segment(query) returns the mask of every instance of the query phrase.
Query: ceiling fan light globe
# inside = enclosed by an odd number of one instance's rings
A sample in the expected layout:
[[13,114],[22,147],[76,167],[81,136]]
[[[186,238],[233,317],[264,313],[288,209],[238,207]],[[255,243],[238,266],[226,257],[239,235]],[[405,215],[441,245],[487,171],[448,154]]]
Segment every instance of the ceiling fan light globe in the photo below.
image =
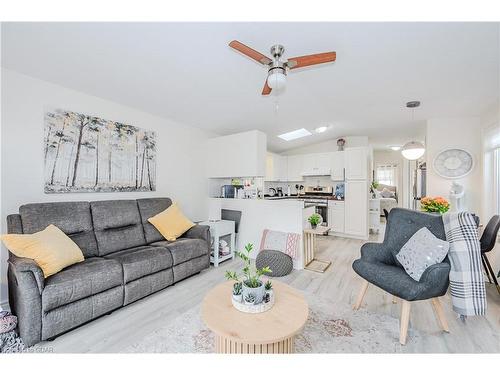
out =
[[284,90],[284,89],[286,85],[286,76],[284,73],[280,72],[274,72],[268,75],[267,82],[268,86],[273,90],[279,91]]
[[423,156],[425,152],[425,148],[423,144],[420,142],[413,141],[405,144],[402,149],[401,152],[403,156],[404,157],[409,160],[416,160]]

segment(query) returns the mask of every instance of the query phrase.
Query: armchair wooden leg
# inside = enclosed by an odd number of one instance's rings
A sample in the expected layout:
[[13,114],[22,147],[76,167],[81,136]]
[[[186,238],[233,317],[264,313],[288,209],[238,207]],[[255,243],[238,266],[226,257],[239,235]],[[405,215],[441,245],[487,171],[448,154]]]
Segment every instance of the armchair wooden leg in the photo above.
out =
[[435,315],[442,330],[446,331],[444,332],[449,332],[449,327],[441,304],[439,298],[436,297],[431,299],[431,304],[432,304]]
[[369,286],[369,282],[365,280],[363,280],[363,283],[360,291],[357,298],[356,302],[353,307],[354,310],[358,310],[360,307],[362,303],[368,287]]
[[400,324],[400,344],[404,345],[406,344],[408,327],[409,324],[410,312],[411,305],[410,302],[405,300],[401,299],[402,303],[401,313]]

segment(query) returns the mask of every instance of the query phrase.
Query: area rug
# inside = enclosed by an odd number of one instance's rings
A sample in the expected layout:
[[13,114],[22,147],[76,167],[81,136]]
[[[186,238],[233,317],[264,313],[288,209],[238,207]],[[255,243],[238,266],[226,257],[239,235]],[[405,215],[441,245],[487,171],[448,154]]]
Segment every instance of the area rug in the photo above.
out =
[[[353,311],[350,305],[342,305],[329,301],[320,301],[316,296],[306,295],[309,305],[309,317],[302,333],[296,337],[295,348],[297,353],[404,353],[409,346],[417,345],[421,337],[418,331],[409,328],[407,346],[402,346],[399,342],[399,320],[391,316],[371,312],[365,308],[358,311]],[[125,353],[215,353],[214,334],[206,327],[201,318],[201,306],[196,306],[169,322],[163,327],[151,333],[147,334],[144,338],[124,349]]]

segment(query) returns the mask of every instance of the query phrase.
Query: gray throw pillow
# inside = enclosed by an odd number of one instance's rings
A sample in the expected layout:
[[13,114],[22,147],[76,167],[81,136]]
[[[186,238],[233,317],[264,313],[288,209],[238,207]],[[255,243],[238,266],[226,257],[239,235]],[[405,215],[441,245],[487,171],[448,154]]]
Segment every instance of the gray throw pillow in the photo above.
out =
[[396,257],[399,262],[404,268],[407,274],[415,280],[419,281],[422,275],[427,268],[435,264],[440,263],[445,259],[449,249],[449,243],[436,237],[425,227],[423,227],[414,234],[403,246]]

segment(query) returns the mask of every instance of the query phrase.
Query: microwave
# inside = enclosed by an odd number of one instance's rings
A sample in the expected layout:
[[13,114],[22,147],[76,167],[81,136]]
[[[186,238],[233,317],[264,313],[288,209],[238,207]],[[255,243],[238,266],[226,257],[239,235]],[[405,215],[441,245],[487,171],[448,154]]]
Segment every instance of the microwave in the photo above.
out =
[[243,188],[243,186],[241,185],[223,185],[221,188],[221,197],[224,198],[236,198],[237,196],[237,192],[238,190]]

